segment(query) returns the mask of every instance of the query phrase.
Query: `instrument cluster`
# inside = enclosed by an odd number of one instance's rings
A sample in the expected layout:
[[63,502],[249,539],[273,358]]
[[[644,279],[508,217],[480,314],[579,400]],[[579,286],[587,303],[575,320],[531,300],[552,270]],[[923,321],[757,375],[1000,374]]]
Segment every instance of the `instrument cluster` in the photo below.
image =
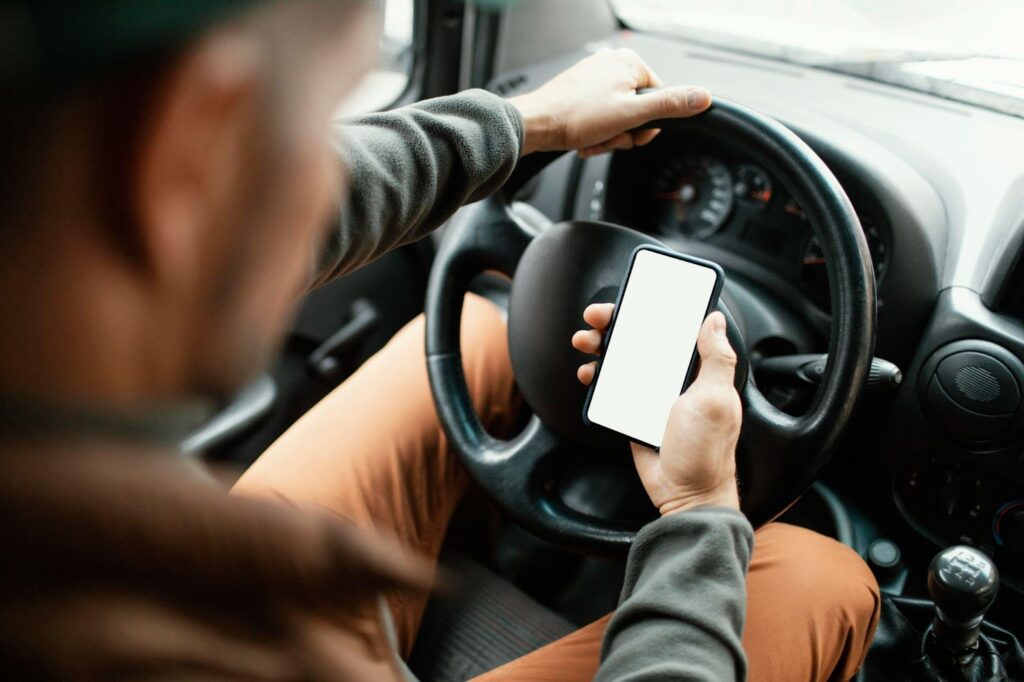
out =
[[[827,311],[829,306],[829,294],[825,256],[799,203],[766,169],[742,157],[729,158],[719,154],[695,152],[664,157],[652,167],[650,179],[650,231],[668,237],[678,237],[718,243],[728,248],[731,243],[738,243],[755,251],[773,266],[784,264],[783,273],[803,290],[814,304]],[[863,210],[854,199],[870,251],[877,279],[882,279],[888,260],[888,240],[883,223],[871,212]]]

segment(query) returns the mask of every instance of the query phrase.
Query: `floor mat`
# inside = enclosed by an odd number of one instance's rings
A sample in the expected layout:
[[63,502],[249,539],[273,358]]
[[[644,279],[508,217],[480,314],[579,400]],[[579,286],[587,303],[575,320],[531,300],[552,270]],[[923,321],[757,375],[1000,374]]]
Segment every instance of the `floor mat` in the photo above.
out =
[[573,631],[575,627],[570,622],[541,605],[507,581],[478,563],[459,554],[446,554],[441,562],[458,577],[451,594],[434,596],[428,605],[413,652],[408,662],[410,668],[420,680],[432,682],[452,682],[466,680],[528,653]]

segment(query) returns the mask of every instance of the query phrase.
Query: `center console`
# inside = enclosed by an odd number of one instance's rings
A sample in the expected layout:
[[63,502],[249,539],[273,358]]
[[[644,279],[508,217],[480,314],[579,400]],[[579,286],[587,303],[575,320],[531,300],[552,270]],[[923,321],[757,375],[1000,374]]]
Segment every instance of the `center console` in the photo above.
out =
[[883,460],[888,465],[893,496],[901,514],[914,529],[940,547],[959,543],[976,547],[993,557],[1004,578],[1005,588],[1024,592],[1024,380],[1024,325],[1016,317],[992,312],[972,290],[953,287],[942,292],[913,363],[895,401],[883,441],[888,444]]

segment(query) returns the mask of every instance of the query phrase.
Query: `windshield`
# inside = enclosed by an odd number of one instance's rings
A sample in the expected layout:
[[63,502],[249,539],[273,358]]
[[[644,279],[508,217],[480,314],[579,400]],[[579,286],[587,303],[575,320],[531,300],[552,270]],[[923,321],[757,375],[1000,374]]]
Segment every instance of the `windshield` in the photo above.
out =
[[1024,3],[1020,0],[763,0],[609,0],[624,24],[643,31],[668,34],[699,42],[769,57],[848,73],[983,106],[1024,117]]

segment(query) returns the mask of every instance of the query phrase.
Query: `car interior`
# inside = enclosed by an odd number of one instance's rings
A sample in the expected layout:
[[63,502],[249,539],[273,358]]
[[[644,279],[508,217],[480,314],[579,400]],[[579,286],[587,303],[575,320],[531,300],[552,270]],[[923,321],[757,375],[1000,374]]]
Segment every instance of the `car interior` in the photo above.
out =
[[[633,469],[625,441],[588,428],[580,418],[585,392],[572,373],[583,357],[568,345],[585,304],[614,300],[632,248],[651,243],[714,261],[726,272],[722,303],[741,362],[736,383],[744,403],[744,427],[737,456],[742,506],[755,527],[776,519],[814,529],[850,546],[867,561],[885,595],[882,620],[860,679],[911,679],[929,653],[922,643],[944,613],[934,637],[973,636],[1005,675],[962,679],[1013,679],[1024,667],[1024,476],[1024,52],[1002,54],[995,38],[988,54],[881,49],[870,25],[850,21],[837,36],[865,33],[866,57],[819,34],[808,48],[794,27],[803,3],[738,1],[714,12],[699,2],[656,0],[521,0],[512,4],[437,0],[379,0],[386,21],[379,68],[338,114],[384,109],[477,86],[505,96],[528,92],[595,49],[625,47],[636,51],[667,84],[705,85],[716,97],[712,110],[691,120],[657,123],[662,132],[647,146],[585,158],[547,153],[525,157],[501,193],[459,211],[442,229],[308,295],[276,364],[181,445],[184,452],[210,463],[245,468],[297,418],[352,373],[405,323],[426,311],[428,366],[440,420],[479,487],[463,502],[448,534],[444,562],[460,576],[459,596],[440,593],[430,603],[409,667],[421,680],[463,680],[526,653],[614,610],[623,580],[626,553],[637,530],[656,515]],[[485,296],[506,311],[516,382],[528,407],[518,436],[500,441],[482,430],[460,382],[457,321],[466,290]],[[883,20],[920,4],[835,1],[823,4]],[[981,59],[992,76],[973,77],[962,63]],[[1009,2],[1006,22],[1024,16]],[[971,578],[952,590],[949,575]]]

